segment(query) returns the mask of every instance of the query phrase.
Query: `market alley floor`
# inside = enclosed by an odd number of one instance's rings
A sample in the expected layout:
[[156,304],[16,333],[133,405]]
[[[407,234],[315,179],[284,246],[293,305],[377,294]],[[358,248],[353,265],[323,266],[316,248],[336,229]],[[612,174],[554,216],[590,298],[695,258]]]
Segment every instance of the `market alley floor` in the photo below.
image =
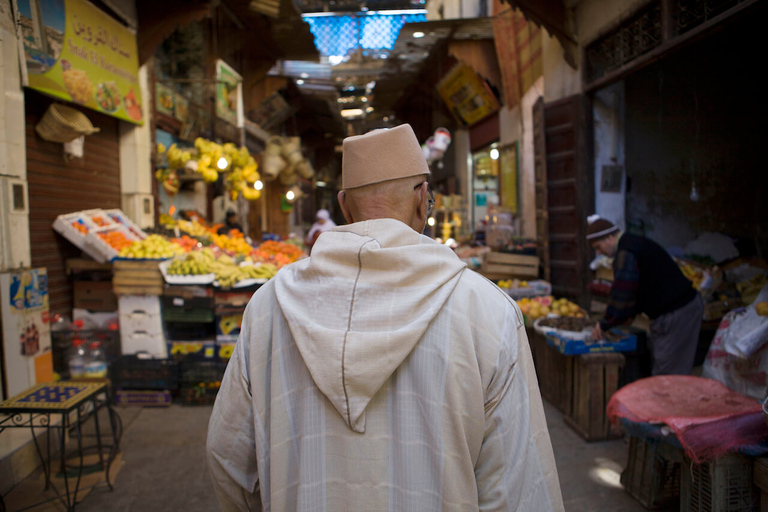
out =
[[[195,407],[175,405],[168,408],[118,408],[124,429],[121,445],[123,466],[116,475],[113,492],[104,487],[93,490],[76,508],[81,512],[89,512],[214,511],[219,510],[206,468],[204,451],[210,406]],[[645,511],[644,507],[627,494],[619,483],[619,475],[626,462],[628,446],[624,440],[587,443],[565,424],[561,413],[545,401],[545,409],[567,512],[588,512],[599,511],[626,512]],[[64,510],[59,508],[36,508],[32,510]]]

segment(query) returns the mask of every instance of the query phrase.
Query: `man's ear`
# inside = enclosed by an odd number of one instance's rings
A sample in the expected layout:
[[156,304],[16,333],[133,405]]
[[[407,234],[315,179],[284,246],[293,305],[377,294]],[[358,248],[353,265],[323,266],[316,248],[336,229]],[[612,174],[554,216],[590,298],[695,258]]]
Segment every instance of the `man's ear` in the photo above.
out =
[[342,190],[338,192],[337,198],[345,220],[349,223],[354,223],[351,213],[346,204],[346,200],[345,191]]

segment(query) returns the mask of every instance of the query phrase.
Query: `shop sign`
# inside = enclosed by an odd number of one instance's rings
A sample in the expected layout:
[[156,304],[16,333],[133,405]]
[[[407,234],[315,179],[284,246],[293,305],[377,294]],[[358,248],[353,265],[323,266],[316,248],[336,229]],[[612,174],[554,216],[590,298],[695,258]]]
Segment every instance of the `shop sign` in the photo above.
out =
[[499,109],[499,103],[486,85],[468,65],[460,63],[455,65],[437,85],[438,92],[458,121],[469,126],[481,120]]
[[216,60],[216,76],[217,80],[216,93],[216,115],[221,118],[229,122],[238,126],[242,126],[240,110],[242,110],[242,77],[230,66],[221,60]]
[[142,100],[138,77],[139,66],[136,37],[133,32],[85,0],[16,0],[18,38],[24,54],[23,85],[61,99],[73,102],[135,124],[142,124]]

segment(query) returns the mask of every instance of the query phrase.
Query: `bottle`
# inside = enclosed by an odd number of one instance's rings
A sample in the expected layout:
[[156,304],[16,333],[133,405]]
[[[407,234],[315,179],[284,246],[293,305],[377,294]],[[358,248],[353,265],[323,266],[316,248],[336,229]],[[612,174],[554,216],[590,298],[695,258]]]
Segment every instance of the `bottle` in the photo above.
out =
[[86,372],[86,363],[87,355],[86,351],[85,340],[75,337],[68,361],[69,370],[71,379],[80,378],[84,377]]
[[101,342],[95,341],[90,344],[90,349],[88,355],[88,360],[86,363],[86,376],[90,378],[107,378],[107,364],[105,355],[101,347]]

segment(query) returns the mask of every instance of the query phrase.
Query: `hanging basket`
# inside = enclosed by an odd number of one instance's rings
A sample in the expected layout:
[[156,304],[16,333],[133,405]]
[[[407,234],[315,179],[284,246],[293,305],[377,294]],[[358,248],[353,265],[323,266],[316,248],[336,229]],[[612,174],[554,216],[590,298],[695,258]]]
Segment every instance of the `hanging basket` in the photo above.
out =
[[306,179],[310,179],[314,177],[314,170],[311,164],[308,160],[304,159],[296,165],[296,171],[302,178]]
[[295,171],[293,167],[287,169],[280,173],[279,178],[280,183],[284,185],[289,186],[295,184],[298,180],[298,176]]
[[286,137],[282,147],[282,156],[293,166],[298,165],[303,159],[301,151],[301,142],[299,137]]
[[283,142],[283,138],[276,135],[272,135],[267,141],[264,153],[266,157],[266,155],[270,155],[279,156],[282,151]]
[[287,166],[287,162],[278,154],[269,154],[265,152],[263,159],[262,168],[264,178],[268,181],[275,179]]
[[85,114],[75,109],[59,104],[55,103],[50,105],[41,119],[37,124],[35,128],[36,132],[44,139],[48,141],[62,143],[69,142],[83,135],[90,135],[101,130],[93,126]]

